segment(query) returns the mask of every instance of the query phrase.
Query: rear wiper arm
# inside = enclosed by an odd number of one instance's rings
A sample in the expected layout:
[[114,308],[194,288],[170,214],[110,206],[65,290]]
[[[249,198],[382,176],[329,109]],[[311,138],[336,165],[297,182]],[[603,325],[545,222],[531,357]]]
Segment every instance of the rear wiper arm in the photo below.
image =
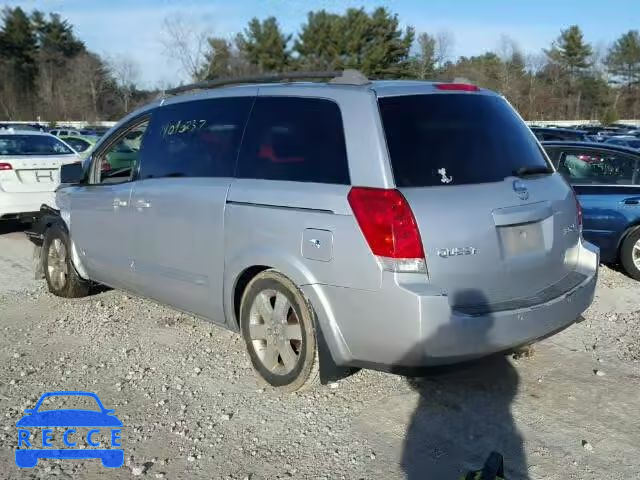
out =
[[531,175],[544,174],[549,174],[554,173],[552,169],[546,166],[531,166],[529,167],[525,166],[517,169],[513,171],[514,176],[522,177]]

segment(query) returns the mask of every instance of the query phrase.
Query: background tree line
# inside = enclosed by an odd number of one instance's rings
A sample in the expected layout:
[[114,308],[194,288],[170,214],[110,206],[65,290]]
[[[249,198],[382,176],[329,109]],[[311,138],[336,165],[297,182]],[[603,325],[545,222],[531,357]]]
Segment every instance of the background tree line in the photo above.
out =
[[0,119],[21,120],[34,120],[40,117],[42,121],[66,119],[73,120],[117,119],[129,110],[138,97],[146,97],[145,92],[139,92],[135,87],[137,75],[135,64],[124,57],[108,61],[87,49],[85,45],[74,33],[72,25],[55,13],[47,15],[37,10],[29,14],[19,7],[11,8],[5,7],[0,16]]
[[[635,30],[624,33],[607,49],[595,48],[585,40],[579,27],[574,25],[562,31],[547,49],[537,53],[523,53],[514,40],[504,36],[494,50],[472,57],[453,57],[454,37],[448,32],[417,32],[411,27],[401,28],[398,16],[383,7],[369,12],[364,9],[349,9],[340,15],[323,10],[310,12],[297,33],[283,32],[276,18],[252,19],[235,38],[222,38],[197,29],[193,23],[180,17],[167,18],[161,30],[167,56],[178,63],[183,77],[198,80],[278,71],[359,69],[372,78],[407,78],[449,80],[462,77],[474,83],[503,93],[527,120],[598,119],[608,123],[618,118],[640,118],[640,34]],[[28,15],[19,8],[4,8],[0,29],[0,117],[13,119],[41,117],[45,119],[116,119],[155,94],[137,89],[137,66],[127,58],[108,61],[91,52],[74,34],[72,25],[55,14],[45,15],[37,10]]]

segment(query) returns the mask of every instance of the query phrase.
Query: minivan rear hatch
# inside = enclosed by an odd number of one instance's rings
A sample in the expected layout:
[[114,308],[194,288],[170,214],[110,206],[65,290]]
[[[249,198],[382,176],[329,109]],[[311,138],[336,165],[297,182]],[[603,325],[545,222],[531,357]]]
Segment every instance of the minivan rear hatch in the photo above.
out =
[[423,94],[381,96],[378,100],[396,186],[408,201],[418,224],[426,258],[429,281],[446,291],[453,306],[470,314],[542,303],[575,286],[581,280],[575,272],[575,250],[580,236],[575,197],[566,182],[554,171],[532,133],[509,104],[501,96],[471,89],[463,92],[446,91]]

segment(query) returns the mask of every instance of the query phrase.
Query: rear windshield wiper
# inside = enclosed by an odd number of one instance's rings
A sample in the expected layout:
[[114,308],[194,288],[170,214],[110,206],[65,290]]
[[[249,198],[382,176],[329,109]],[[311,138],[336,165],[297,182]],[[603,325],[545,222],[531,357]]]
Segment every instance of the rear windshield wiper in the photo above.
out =
[[523,177],[531,175],[546,174],[550,174],[554,172],[550,167],[546,166],[525,166],[517,169],[513,171],[514,176]]

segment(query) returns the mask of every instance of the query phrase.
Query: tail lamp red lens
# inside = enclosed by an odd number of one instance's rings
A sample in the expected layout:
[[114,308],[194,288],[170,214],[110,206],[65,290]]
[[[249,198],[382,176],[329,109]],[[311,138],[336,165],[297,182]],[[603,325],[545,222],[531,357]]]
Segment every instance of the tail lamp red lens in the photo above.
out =
[[583,210],[581,205],[577,197],[574,192],[574,194],[576,203],[577,217],[578,226],[582,228],[583,222]]
[[576,219],[578,228],[582,229],[583,221],[583,210],[581,205],[575,192],[572,188],[572,192],[574,199],[576,207]]
[[0,162],[0,171],[11,170],[13,169],[12,165],[9,163],[4,162]]
[[426,270],[425,257],[420,234],[415,218],[407,201],[398,190],[361,187],[353,187],[348,194],[348,200],[360,228],[373,254],[378,257],[385,269],[395,271],[410,271],[414,272]]

